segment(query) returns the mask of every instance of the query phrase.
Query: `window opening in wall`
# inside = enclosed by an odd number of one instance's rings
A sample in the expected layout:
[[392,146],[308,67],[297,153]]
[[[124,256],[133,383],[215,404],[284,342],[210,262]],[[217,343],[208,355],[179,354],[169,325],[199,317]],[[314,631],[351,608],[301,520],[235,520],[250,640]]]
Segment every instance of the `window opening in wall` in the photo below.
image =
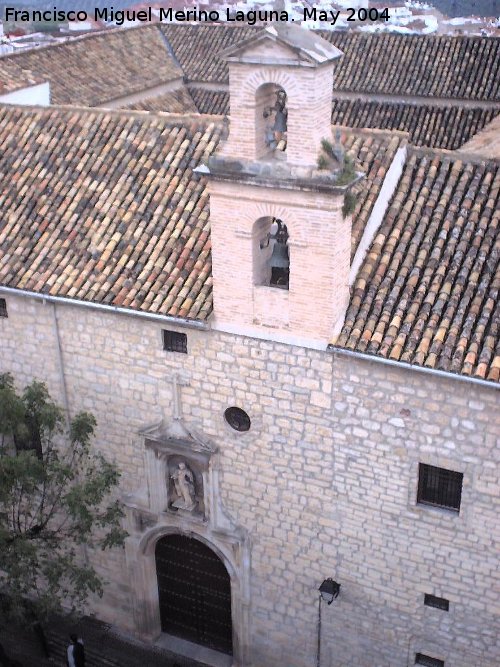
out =
[[182,333],[175,332],[173,331],[163,330],[163,344],[164,350],[187,354],[187,335]]
[[288,289],[289,285],[289,260],[288,239],[289,237],[287,227],[283,224],[281,220],[275,220],[278,226],[278,230],[274,236],[275,241],[270,259],[271,273],[270,286],[279,287],[283,289]]
[[445,611],[449,611],[449,600],[442,598],[429,594],[425,594],[424,599],[424,605],[432,607]]
[[0,317],[8,318],[6,317],[8,317],[6,300],[2,298],[0,298]]
[[[283,289],[289,289],[289,282],[290,264],[288,244],[289,236],[287,226],[279,219],[273,218],[273,222],[271,230],[260,244],[260,250],[265,251],[273,241],[271,254],[267,253],[268,260],[263,262],[269,267],[260,272],[264,277],[268,276],[266,283],[273,287],[277,287]],[[274,233],[271,233],[274,228]]]
[[444,661],[439,659],[434,658],[420,653],[416,653],[415,660],[415,665],[421,665],[427,667],[444,667],[445,665]]
[[228,424],[235,430],[241,432],[245,432],[250,429],[251,423],[249,416],[245,411],[240,408],[234,406],[227,409],[224,414],[225,419]]
[[460,510],[463,477],[463,473],[453,471],[425,464],[419,463],[419,477],[417,501],[419,503],[432,505],[456,511]]

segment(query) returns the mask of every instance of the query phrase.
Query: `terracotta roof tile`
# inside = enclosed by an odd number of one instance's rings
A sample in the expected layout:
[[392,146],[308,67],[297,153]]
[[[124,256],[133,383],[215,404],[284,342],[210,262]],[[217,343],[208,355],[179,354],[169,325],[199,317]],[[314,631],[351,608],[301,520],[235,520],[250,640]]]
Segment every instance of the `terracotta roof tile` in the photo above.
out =
[[498,115],[476,135],[469,141],[465,145],[461,147],[461,151],[480,154],[482,156],[490,158],[499,159],[500,157],[500,115]]
[[[197,113],[198,109],[188,89],[184,86],[174,90],[166,92],[155,97],[149,97],[131,104],[126,107],[130,109],[157,112],[180,113]],[[207,110],[205,113],[212,113]]]
[[352,127],[390,129],[408,132],[411,143],[417,146],[426,146],[454,150],[459,148],[500,113],[500,109],[488,109],[477,107],[422,105],[386,101],[382,102],[375,101],[334,99],[332,118],[333,123]]
[[13,176],[0,182],[0,198],[5,215],[0,222],[0,283],[16,288],[184,318],[206,319],[212,310],[210,240],[208,222],[208,196],[204,180],[191,171],[211,153],[218,144],[221,128],[208,117],[189,117],[53,108],[41,110],[3,106],[0,110],[0,134],[2,171],[6,170]]
[[109,101],[151,88],[182,76],[182,72],[171,57],[161,32],[155,24],[143,27],[121,30],[106,31],[77,38],[65,42],[0,57],[0,81],[16,79],[20,70],[29,70],[36,77],[51,83],[51,99],[54,104],[66,104],[92,106],[102,105]]
[[[353,92],[479,100],[500,101],[500,80],[497,72],[500,55],[500,39],[486,37],[372,34],[367,34],[348,31],[320,31],[322,36],[344,52],[344,56],[335,67],[335,89]],[[258,27],[233,27],[222,25],[170,25],[160,26],[189,82],[213,82],[228,83],[228,65],[217,56],[222,50],[253,35]]]
[[239,26],[195,24],[187,25],[161,24],[160,28],[170,44],[176,59],[180,64],[188,81],[219,82],[228,82],[228,71],[226,62],[218,58],[217,54],[227,48],[256,34],[262,28],[246,26]]
[[229,92],[222,90],[210,90],[189,86],[188,88],[191,96],[195,103],[199,112],[205,114],[229,115]]
[[42,77],[35,75],[31,71],[24,69],[19,65],[16,64],[7,71],[3,72],[0,71],[0,95],[4,95],[27,87],[39,84],[45,82]]
[[[223,123],[210,117],[63,108],[36,109],[5,107],[0,108],[1,169],[11,176],[0,183],[3,217],[0,222],[0,285],[182,318],[205,320],[212,311],[212,290],[208,194],[204,179],[191,171],[217,148]],[[356,351],[497,381],[500,373],[498,275],[499,251],[497,237],[500,170],[496,162],[476,162],[448,154],[412,149],[394,196],[355,280],[343,330],[337,344]],[[406,137],[400,134],[344,130],[344,145],[367,175],[358,187],[360,194],[353,225],[353,252],[357,246],[393,156]]]
[[[458,106],[440,106],[428,104],[415,104],[386,101],[368,101],[360,99],[349,100],[333,98],[332,123],[354,128],[366,128],[390,130],[396,130],[409,133],[409,142],[415,145],[456,150],[489,124],[500,113],[500,109]],[[199,113],[229,115],[229,92],[224,90],[208,90],[199,87],[189,86],[189,91]],[[152,109],[160,110],[160,105],[152,105]]]
[[499,268],[500,246],[498,242],[500,167],[496,162],[464,162],[449,155],[414,152],[410,156],[391,204],[356,279],[342,332],[336,344],[342,347],[409,363],[497,381],[499,365],[500,279]]
[[406,138],[403,134],[372,131],[365,132],[352,130],[347,128],[341,128],[343,136],[343,144],[346,151],[355,161],[356,169],[364,173],[364,177],[360,183],[353,188],[353,192],[357,194],[357,202],[353,213],[351,259],[353,258],[383,183],[388,170],[399,147],[406,142]]
[[379,94],[404,95],[459,99],[500,101],[500,79],[497,72],[500,55],[500,39],[483,37],[383,34],[370,34],[347,31],[321,31],[322,36],[344,52],[344,57],[335,71],[334,89]]

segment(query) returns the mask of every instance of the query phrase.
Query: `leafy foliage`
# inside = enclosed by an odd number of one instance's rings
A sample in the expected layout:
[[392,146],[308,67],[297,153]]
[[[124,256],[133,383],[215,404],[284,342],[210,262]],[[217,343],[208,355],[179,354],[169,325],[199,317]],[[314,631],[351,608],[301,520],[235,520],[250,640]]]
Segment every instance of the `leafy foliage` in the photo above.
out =
[[344,200],[342,208],[342,215],[344,219],[353,213],[355,209],[357,201],[357,195],[351,191],[345,193]]
[[331,170],[341,168],[336,181],[336,185],[346,185],[351,183],[357,177],[355,166],[355,162],[351,155],[345,153],[340,143],[333,145],[328,139],[322,139],[321,144],[322,151],[318,157],[317,162],[317,168],[320,170]]
[[9,618],[25,619],[27,615],[43,618],[52,612],[60,610],[62,600],[74,611],[81,609],[90,593],[103,594],[103,582],[83,555],[86,548],[107,548],[123,545],[126,534],[119,526],[123,513],[119,502],[110,499],[118,483],[119,471],[100,454],[91,452],[91,443],[96,423],[92,414],[81,412],[69,423],[62,410],[51,399],[45,384],[34,380],[19,396],[10,373],[0,376],[0,588],[4,594],[1,613]]
[[352,182],[356,177],[356,173],[354,160],[350,155],[346,154],[344,160],[344,164],[343,169],[339,176],[337,180],[337,185],[346,185]]

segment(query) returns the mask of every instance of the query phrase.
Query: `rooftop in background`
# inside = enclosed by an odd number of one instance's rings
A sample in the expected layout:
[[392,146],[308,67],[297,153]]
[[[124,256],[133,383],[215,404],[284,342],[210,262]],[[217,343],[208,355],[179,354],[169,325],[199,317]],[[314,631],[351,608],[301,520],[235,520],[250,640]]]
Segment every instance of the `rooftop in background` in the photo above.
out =
[[16,91],[32,86],[44,83],[45,79],[42,77],[35,75],[30,71],[14,65],[8,72],[2,73],[2,78],[0,81],[0,95],[4,95]]
[[[82,104],[88,106],[101,106],[111,101],[140,93],[184,76],[189,84],[215,84],[221,90],[228,82],[227,63],[218,55],[224,50],[259,34],[262,28],[201,24],[155,24],[135,28],[94,33],[59,44],[0,57],[0,79],[13,80],[20,69],[30,70],[35,77],[50,81],[53,103],[58,104]],[[319,33],[345,53],[335,67],[335,90],[364,95],[388,95],[397,97],[398,102],[416,97],[494,103],[500,103],[500,82],[496,65],[500,58],[500,39],[479,37],[413,36],[386,34],[377,35],[338,31]]]
[[[425,146],[456,150],[473,138],[476,133],[486,130],[493,119],[500,114],[500,105],[496,108],[486,108],[474,106],[450,106],[430,104],[415,104],[392,101],[371,101],[358,98],[354,99],[333,98],[332,123],[354,128],[366,128],[407,132],[411,143],[417,146]],[[225,115],[230,114],[229,101],[229,92],[224,90],[210,90],[194,86],[188,86],[189,96],[168,93],[158,98],[152,98],[133,105],[133,108],[154,111],[192,112],[194,104],[200,113]],[[184,99],[188,100],[183,109],[179,104]],[[488,148],[485,142],[484,148]]]
[[[415,36],[391,34],[364,34],[355,32],[321,31],[321,35],[345,54],[335,67],[334,89],[339,91],[404,96],[414,96],[500,102],[500,79],[497,75],[497,64],[500,58],[500,39],[483,37]],[[206,82],[228,84],[228,65],[218,56],[223,50],[256,34],[257,28],[216,25],[160,25],[189,82]]]
[[19,71],[24,69],[32,72],[34,76],[51,83],[51,99],[54,104],[73,104],[91,106],[98,106],[112,100],[143,91],[182,77],[182,72],[169,54],[161,34],[155,25],[149,25],[144,27],[95,33],[61,43],[6,56],[0,57],[0,79],[15,79]]
[[404,96],[416,96],[470,100],[500,101],[500,78],[497,71],[497,66],[500,59],[500,39],[483,37],[418,36],[387,34],[376,35],[345,32],[323,32],[324,37],[334,43],[345,55],[338,67],[334,83],[334,90]]
[[500,160],[500,114],[487,125],[460,149],[465,152],[479,154],[485,157],[494,158]]

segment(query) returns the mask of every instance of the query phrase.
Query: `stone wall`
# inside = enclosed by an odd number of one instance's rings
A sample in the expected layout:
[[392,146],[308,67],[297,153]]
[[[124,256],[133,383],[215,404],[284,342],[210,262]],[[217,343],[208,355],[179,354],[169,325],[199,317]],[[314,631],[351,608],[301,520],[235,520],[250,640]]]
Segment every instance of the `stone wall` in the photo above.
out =
[[[497,573],[494,539],[498,540],[498,482],[495,473],[495,447],[498,430],[497,392],[493,388],[419,373],[371,361],[223,333],[180,329],[188,334],[188,355],[163,351],[161,329],[177,329],[140,318],[75,306],[51,304],[6,294],[9,319],[0,319],[0,372],[11,370],[20,386],[34,377],[46,380],[54,397],[63,404],[65,399],[54,319],[57,315],[69,412],[92,410],[98,421],[96,446],[117,462],[123,472],[122,490],[133,491],[144,482],[144,446],[137,430],[162,418],[172,419],[173,389],[171,379],[175,373],[189,383],[181,390],[185,423],[220,447],[220,498],[231,519],[248,532],[250,547],[250,602],[249,653],[253,667],[312,667],[316,661],[318,586],[328,576],[341,583],[341,596],[330,606],[322,606],[322,664],[337,667],[401,667],[414,664],[415,651],[443,659],[447,667],[493,667],[499,663]],[[95,604],[99,616],[133,632],[132,605],[123,552],[89,554],[109,583],[103,600]],[[415,504],[419,461],[464,472],[462,504],[460,514]],[[236,433],[224,422],[223,411],[232,404],[245,409],[253,422],[249,433]],[[422,603],[425,592],[450,599],[449,613],[427,607]]]

